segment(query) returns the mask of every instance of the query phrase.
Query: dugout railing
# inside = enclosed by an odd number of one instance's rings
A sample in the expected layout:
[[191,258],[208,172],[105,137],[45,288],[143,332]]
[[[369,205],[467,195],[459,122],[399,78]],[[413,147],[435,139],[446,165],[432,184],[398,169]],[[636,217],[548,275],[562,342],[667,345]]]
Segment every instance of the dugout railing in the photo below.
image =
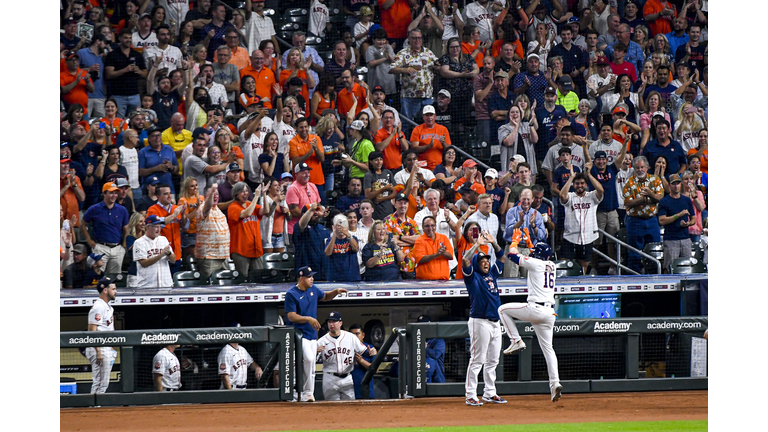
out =
[[[670,317],[666,318],[592,319],[556,320],[553,345],[558,358],[560,379],[566,393],[690,390],[699,390],[708,388],[706,340],[702,336],[708,325],[708,317]],[[406,351],[404,359],[402,348],[400,361],[408,370],[406,394],[413,397],[440,396],[461,396],[465,394],[464,384],[469,357],[469,334],[466,322],[409,323],[406,328]],[[516,321],[517,328],[527,346],[526,350],[508,355],[500,354],[496,384],[499,395],[508,395],[549,393],[546,365],[532,326],[529,322]],[[426,383],[426,342],[433,338],[443,338],[446,342],[445,367],[446,383]],[[509,343],[508,336],[502,335],[502,351]],[[482,371],[478,377],[480,383],[478,394],[482,393]]]
[[[60,394],[60,407],[147,405],[189,403],[219,403],[293,400],[294,360],[296,352],[294,332],[292,327],[272,326],[238,327],[137,330],[105,332],[60,332],[61,359],[60,366],[62,378],[73,375],[73,368],[65,363],[82,365],[75,368],[83,381],[91,375],[90,364],[80,352],[79,348],[109,346],[119,351],[118,380],[110,385],[110,391],[102,394]],[[256,381],[253,372],[249,372],[248,388],[240,390],[219,390],[217,355],[224,345],[233,342],[241,343],[263,368],[262,378]],[[182,370],[182,391],[167,392],[152,390],[152,359],[157,352],[170,343],[182,345],[175,353],[180,359]],[[79,387],[91,389],[89,383]],[[116,384],[119,390],[114,392]],[[185,379],[185,369],[188,373]]]

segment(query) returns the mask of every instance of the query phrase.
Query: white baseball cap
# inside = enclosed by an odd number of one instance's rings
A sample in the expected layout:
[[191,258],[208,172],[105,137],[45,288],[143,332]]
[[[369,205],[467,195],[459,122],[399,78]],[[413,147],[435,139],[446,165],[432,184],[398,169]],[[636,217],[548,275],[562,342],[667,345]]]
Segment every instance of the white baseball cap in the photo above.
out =
[[525,162],[525,158],[521,155],[518,154],[514,155],[512,159],[519,163],[524,162]]
[[362,130],[364,127],[364,123],[360,120],[355,120],[350,124],[349,128],[356,130]]
[[496,169],[490,168],[485,172],[484,178],[485,177],[491,177],[497,179],[499,178],[498,172]]
[[423,108],[422,113],[423,115],[430,114],[436,114],[435,108],[431,105],[428,105]]
[[444,89],[443,89],[439,91],[438,95],[442,95],[448,98],[451,98],[451,94],[448,90]]

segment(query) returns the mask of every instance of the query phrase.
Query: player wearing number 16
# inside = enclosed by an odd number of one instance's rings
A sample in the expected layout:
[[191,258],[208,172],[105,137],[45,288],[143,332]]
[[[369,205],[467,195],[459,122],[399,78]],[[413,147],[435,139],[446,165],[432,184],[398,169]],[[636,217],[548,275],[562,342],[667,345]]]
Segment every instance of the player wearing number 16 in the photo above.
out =
[[[482,400],[487,403],[506,403],[506,401],[498,396],[495,388],[496,370],[499,360],[501,345],[501,333],[499,312],[500,300],[497,279],[502,270],[501,258],[503,254],[502,249],[488,232],[484,230],[472,247],[465,252],[462,258],[462,270],[470,301],[470,315],[468,326],[471,343],[471,355],[465,381],[466,404],[473,406],[484,405],[477,397],[477,378],[481,368],[483,369],[484,389]],[[490,256],[484,253],[477,253],[478,248],[490,244],[496,252],[497,259],[494,264],[490,264]]]
[[529,258],[521,255],[516,247],[511,247],[508,256],[515,263],[528,270],[527,282],[528,292],[527,303],[506,303],[497,309],[512,344],[504,350],[504,354],[509,354],[526,348],[513,319],[528,321],[532,324],[547,364],[552,401],[556,402],[561,397],[562,387],[559,381],[558,368],[558,363],[552,344],[553,329],[556,315],[554,309],[554,288],[556,279],[555,264],[549,260],[553,250],[546,243],[540,242],[535,247]]

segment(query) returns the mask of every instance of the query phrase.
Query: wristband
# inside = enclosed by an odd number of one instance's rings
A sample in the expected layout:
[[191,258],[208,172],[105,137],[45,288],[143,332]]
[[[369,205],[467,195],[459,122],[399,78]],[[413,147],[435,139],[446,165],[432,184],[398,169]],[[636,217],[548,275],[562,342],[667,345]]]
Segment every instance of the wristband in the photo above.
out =
[[678,219],[678,215],[676,214],[673,216],[675,221],[676,220]]

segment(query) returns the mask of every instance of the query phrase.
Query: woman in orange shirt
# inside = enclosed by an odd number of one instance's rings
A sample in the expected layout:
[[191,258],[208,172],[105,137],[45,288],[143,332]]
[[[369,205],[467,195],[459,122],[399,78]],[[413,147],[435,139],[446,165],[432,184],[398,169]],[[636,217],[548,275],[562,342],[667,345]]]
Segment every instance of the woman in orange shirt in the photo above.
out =
[[478,27],[473,25],[468,25],[464,27],[464,31],[462,37],[462,52],[473,57],[479,68],[482,68],[483,58],[488,44],[484,42],[480,42],[480,33]]
[[112,142],[116,142],[117,136],[124,130],[128,129],[128,125],[126,120],[117,117],[117,112],[118,108],[117,103],[114,99],[110,98],[105,103],[104,109],[105,113],[105,117],[99,119],[99,122],[103,122],[114,129],[111,138]]
[[230,247],[231,257],[234,262],[236,270],[242,274],[248,275],[249,271],[254,269],[263,268],[264,264],[260,259],[263,254],[263,249],[260,226],[260,218],[268,213],[268,209],[257,204],[260,200],[263,186],[260,184],[254,194],[253,201],[247,201],[251,190],[245,182],[238,182],[233,187],[232,191],[233,201],[228,208],[228,222],[230,229]]
[[296,77],[302,79],[303,83],[301,94],[304,98],[305,102],[309,101],[309,88],[314,88],[316,84],[311,74],[307,74],[307,70],[312,66],[312,59],[310,56],[305,60],[301,52],[298,48],[291,48],[287,56],[288,65],[286,65],[286,69],[281,71],[279,83],[286,92],[288,90],[287,85],[288,82],[291,78]]
[[245,178],[242,169],[244,169],[244,155],[240,147],[233,145],[231,139],[231,133],[228,128],[222,127],[215,133],[215,144],[219,146],[221,150],[221,159],[225,160],[230,151],[234,152],[236,160],[241,169],[239,181],[244,181]]
[[279,76],[279,72],[282,68],[282,59],[280,55],[275,55],[275,47],[272,41],[267,39],[261,41],[259,45],[259,49],[264,53],[265,60],[263,66],[264,67],[271,69],[275,76]]
[[256,94],[256,83],[254,77],[250,75],[244,75],[241,81],[241,85],[240,94],[238,98],[239,104],[243,112],[251,103],[261,100]]
[[311,101],[311,107],[310,111],[311,115],[311,126],[316,126],[318,121],[322,118],[322,112],[326,109],[335,109],[336,105],[336,93],[335,88],[336,84],[336,80],[333,75],[329,73],[325,73],[319,78],[319,82],[313,95]]
[[178,201],[178,205],[187,204],[186,213],[187,217],[190,221],[189,227],[181,232],[181,240],[182,256],[193,256],[196,240],[196,225],[197,211],[205,200],[204,196],[199,194],[199,188],[198,181],[193,177],[187,177],[182,183],[180,197]]
[[[474,213],[475,206],[470,206],[466,213],[458,221],[455,226],[455,233],[458,240],[457,248],[459,257],[463,257],[466,251],[472,248],[481,234],[481,230],[479,224],[475,222],[464,223],[469,216]],[[476,253],[480,253],[481,252],[489,255],[489,247],[487,244],[479,247]],[[455,280],[462,280],[463,278],[462,268],[458,267],[455,276]]]

